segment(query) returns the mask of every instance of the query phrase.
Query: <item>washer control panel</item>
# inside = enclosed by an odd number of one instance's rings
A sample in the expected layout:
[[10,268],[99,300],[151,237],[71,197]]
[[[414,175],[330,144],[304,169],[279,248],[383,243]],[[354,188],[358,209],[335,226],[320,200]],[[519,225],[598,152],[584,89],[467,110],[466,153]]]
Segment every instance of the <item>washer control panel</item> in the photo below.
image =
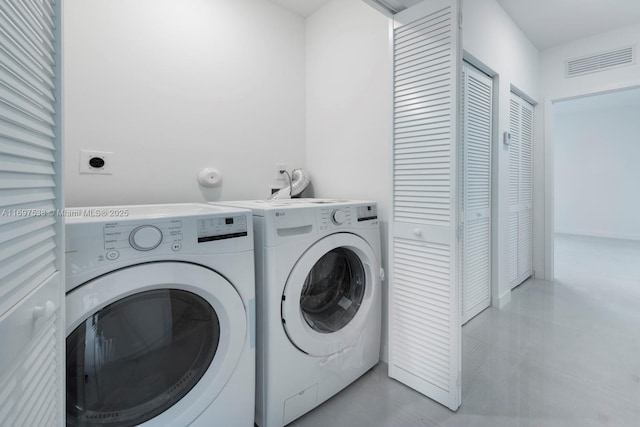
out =
[[359,222],[373,220],[378,220],[377,209],[377,204],[368,204],[364,205],[357,206],[357,221]]
[[125,218],[90,218],[76,217],[66,220],[66,251],[67,275],[71,276],[105,268],[116,268],[121,265],[143,262],[171,260],[191,260],[191,255],[200,255],[209,256],[215,254],[234,253],[253,249],[253,223],[250,211],[241,209],[192,204],[193,205],[178,205],[179,215],[171,215],[174,204],[170,209],[160,205],[151,205],[139,208],[145,212]]
[[160,229],[151,225],[144,225],[138,227],[131,232],[129,236],[129,243],[135,250],[145,251],[154,249],[159,246],[163,239],[163,235]]
[[138,251],[150,251],[157,248],[162,244],[169,245],[175,242],[183,241],[182,220],[169,220],[167,221],[159,221],[151,223],[139,224],[127,221],[106,223],[103,227],[103,234],[104,248],[107,252],[107,258],[109,258],[109,251],[120,251],[124,249],[132,248]]
[[197,229],[198,243],[202,243],[207,242],[232,238],[247,236],[247,219],[245,215],[239,216],[221,217],[201,219],[197,221]]

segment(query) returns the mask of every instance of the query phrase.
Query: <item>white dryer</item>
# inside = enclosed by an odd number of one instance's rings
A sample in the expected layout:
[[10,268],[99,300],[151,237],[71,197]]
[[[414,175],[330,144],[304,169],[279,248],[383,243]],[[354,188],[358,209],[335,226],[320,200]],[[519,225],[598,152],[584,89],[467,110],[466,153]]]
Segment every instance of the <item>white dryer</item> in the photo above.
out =
[[179,204],[66,209],[66,394],[68,426],[228,426],[253,427],[255,369],[255,295],[252,214],[246,210],[199,204]]
[[378,363],[381,337],[381,298],[380,235],[376,202],[315,199],[288,200],[232,202],[228,204],[252,209],[254,218],[256,262],[257,322],[257,362],[256,423],[261,427],[279,427],[287,424],[314,408],[337,393]]

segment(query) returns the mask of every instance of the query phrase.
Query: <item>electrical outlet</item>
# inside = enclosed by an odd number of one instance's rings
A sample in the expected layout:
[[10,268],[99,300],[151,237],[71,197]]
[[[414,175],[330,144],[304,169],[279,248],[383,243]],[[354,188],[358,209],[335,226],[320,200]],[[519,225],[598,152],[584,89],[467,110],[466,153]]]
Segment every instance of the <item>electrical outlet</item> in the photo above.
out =
[[99,174],[112,175],[112,152],[107,152],[88,150],[80,150],[80,174]]
[[282,173],[279,172],[282,170],[287,170],[287,165],[283,163],[277,163],[276,166],[276,180],[286,180],[286,174]]

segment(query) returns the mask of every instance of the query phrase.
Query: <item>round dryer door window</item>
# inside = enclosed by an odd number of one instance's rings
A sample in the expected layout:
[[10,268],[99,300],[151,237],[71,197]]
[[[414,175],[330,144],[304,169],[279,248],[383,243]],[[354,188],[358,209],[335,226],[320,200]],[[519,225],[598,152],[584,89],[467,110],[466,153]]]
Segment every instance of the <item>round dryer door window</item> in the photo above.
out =
[[339,233],[323,238],[310,247],[295,264],[287,280],[282,300],[282,314],[283,326],[291,342],[305,353],[317,356],[327,356],[354,345],[362,331],[372,307],[379,300],[380,284],[378,259],[370,246],[364,239],[349,233]]
[[229,282],[213,271],[195,265],[168,262],[146,264],[123,269],[94,280],[72,291],[67,297],[68,322],[66,352],[67,426],[135,426],[152,419],[163,425],[175,422],[185,426],[215,398],[237,364],[247,331],[245,313],[241,299]]

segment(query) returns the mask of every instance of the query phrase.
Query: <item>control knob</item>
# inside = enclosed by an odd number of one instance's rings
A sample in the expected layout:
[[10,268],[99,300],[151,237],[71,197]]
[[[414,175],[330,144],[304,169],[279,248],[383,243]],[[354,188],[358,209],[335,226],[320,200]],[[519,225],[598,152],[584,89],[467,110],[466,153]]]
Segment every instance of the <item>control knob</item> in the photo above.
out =
[[333,223],[337,225],[341,225],[345,222],[346,218],[346,216],[344,212],[340,210],[337,209],[332,212],[331,216]]
[[150,225],[143,225],[134,229],[129,236],[129,244],[135,249],[141,251],[148,251],[154,249],[159,246],[163,238],[161,230],[154,226]]

